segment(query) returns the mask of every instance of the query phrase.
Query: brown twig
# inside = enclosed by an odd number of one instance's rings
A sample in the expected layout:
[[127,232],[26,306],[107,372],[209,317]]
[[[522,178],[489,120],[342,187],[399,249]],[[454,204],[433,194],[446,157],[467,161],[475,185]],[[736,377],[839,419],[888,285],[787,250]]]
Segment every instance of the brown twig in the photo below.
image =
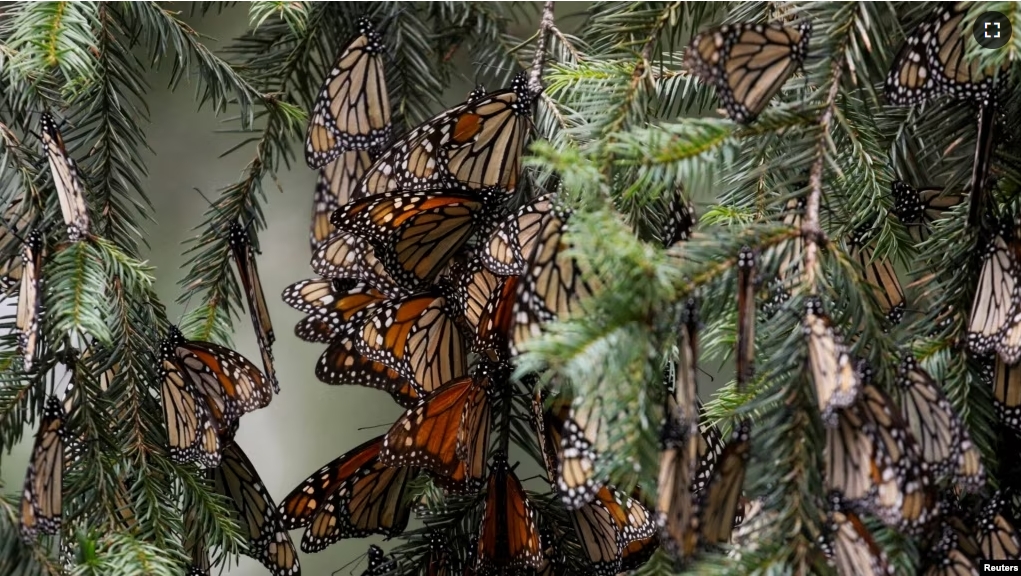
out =
[[820,134],[817,144],[816,157],[810,169],[809,178],[809,194],[806,202],[805,215],[801,227],[801,231],[806,241],[805,266],[805,282],[811,292],[815,293],[815,275],[817,264],[818,245],[823,239],[823,234],[819,222],[819,213],[821,201],[822,175],[826,144],[835,106],[835,101],[839,91],[842,68],[842,60],[837,60],[832,71],[831,86],[827,96],[826,106],[819,118],[818,123]]
[[544,5],[538,35],[537,45],[530,72],[529,83],[529,91],[535,94],[541,93],[543,89],[541,79],[545,61],[545,55],[547,42],[549,34],[554,26],[554,0],[548,0]]

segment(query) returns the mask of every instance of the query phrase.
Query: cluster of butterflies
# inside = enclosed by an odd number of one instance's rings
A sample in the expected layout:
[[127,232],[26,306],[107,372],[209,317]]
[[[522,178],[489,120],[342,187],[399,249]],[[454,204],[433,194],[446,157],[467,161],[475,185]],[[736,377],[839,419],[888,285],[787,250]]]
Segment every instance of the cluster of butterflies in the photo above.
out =
[[[536,444],[567,524],[552,527],[523,487],[504,447],[491,451],[491,437],[520,397],[510,376],[514,357],[552,321],[579,315],[584,299],[601,289],[597,276],[571,255],[570,214],[551,193],[520,203],[521,158],[535,98],[522,74],[500,91],[477,88],[462,102],[395,139],[386,87],[382,36],[367,19],[358,21],[358,34],[334,62],[313,108],[304,151],[308,165],[319,171],[311,225],[312,268],[317,276],[286,288],[283,301],[307,315],[294,329],[299,339],[328,345],[314,371],[325,384],[370,386],[388,392],[406,411],[385,434],[357,446],[308,476],[277,507],[234,437],[242,415],[268,405],[278,387],[272,364],[273,333],[246,228],[236,223],[226,231],[262,351],[263,370],[227,347],[188,339],[171,326],[156,353],[171,457],[205,467],[219,492],[232,502],[247,539],[246,552],[278,576],[296,576],[301,570],[288,530],[305,527],[300,549],[316,552],[342,539],[404,532],[416,504],[412,496],[424,475],[443,492],[479,503],[476,542],[466,558],[451,546],[444,525],[425,520],[430,542],[422,562],[428,574],[560,574],[570,553],[590,574],[610,575],[640,567],[661,544],[679,559],[728,541],[757,508],[742,495],[753,424],[739,421],[728,440],[704,419],[695,384],[698,356],[697,303],[688,303],[680,328],[679,355],[664,377],[665,420],[657,501],[649,505],[641,488],[625,494],[598,475],[600,457],[619,448],[611,442],[614,409],[547,389],[527,397]],[[910,356],[900,362],[897,402],[870,381],[870,369],[853,358],[818,301],[812,299],[803,317],[809,368],[826,431],[827,516],[819,550],[845,574],[890,574],[893,570],[869,531],[878,522],[929,539],[933,574],[972,574],[980,558],[1018,558],[1021,547],[997,495],[978,506],[939,490],[940,481],[967,493],[985,485],[984,471],[966,428],[935,380]],[[810,28],[774,24],[723,25],[694,37],[684,60],[691,72],[713,85],[732,120],[752,123],[806,58]],[[993,377],[1004,420],[1018,427],[1021,377],[1012,366],[1021,354],[1021,306],[1015,232],[1003,228],[990,239],[968,337],[973,351],[998,351]],[[956,3],[943,8],[908,39],[887,85],[891,102],[908,104],[945,94],[988,104],[996,85],[987,72],[962,63],[963,41],[957,28],[966,7]],[[41,420],[22,499],[22,530],[26,538],[59,531],[65,453],[76,442],[65,428],[67,406],[51,397]],[[21,262],[4,262],[5,277],[20,278],[17,326],[25,370],[31,370],[40,340],[43,235],[33,232],[24,239]],[[50,116],[43,114],[42,135],[71,243],[91,238],[81,179]],[[744,387],[753,375],[757,251],[747,247],[738,254],[738,387]],[[849,241],[890,322],[897,322],[905,304],[891,264],[873,258],[868,230],[862,229]],[[897,184],[897,215],[919,233],[962,198]],[[668,246],[686,239],[695,218],[679,193],[670,203],[661,239]],[[782,246],[781,288],[797,284],[804,240],[798,235]],[[192,575],[209,574],[208,550],[197,528],[186,521]],[[372,547],[368,574],[384,574],[397,568]],[[799,229],[803,206],[797,198],[788,204],[783,222]]]

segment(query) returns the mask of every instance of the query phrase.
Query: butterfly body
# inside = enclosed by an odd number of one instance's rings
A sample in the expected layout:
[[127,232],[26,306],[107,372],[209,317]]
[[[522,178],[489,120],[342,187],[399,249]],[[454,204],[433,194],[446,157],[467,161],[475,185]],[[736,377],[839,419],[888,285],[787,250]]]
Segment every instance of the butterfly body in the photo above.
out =
[[400,190],[408,192],[435,189],[472,193],[489,187],[512,193],[519,177],[521,152],[529,123],[533,99],[527,85],[527,77],[522,73],[515,76],[509,88],[475,97],[438,115],[396,142],[371,166],[361,182],[357,198]]
[[90,232],[90,220],[84,196],[85,189],[81,173],[74,159],[69,156],[55,121],[49,113],[43,112],[40,119],[42,144],[49,163],[61,210],[70,241],[76,242],[88,236]]
[[23,361],[23,367],[26,372],[32,370],[39,345],[42,318],[43,314],[42,292],[44,285],[42,276],[44,239],[39,232],[31,232],[22,248],[22,260],[20,286],[17,302],[15,327],[18,335],[18,345]]
[[64,468],[65,436],[65,414],[61,403],[54,397],[49,397],[46,402],[44,411],[40,420],[22,493],[21,503],[20,532],[22,538],[27,541],[33,540],[38,533],[49,534],[56,534],[60,532],[62,512],[62,479]]
[[279,384],[276,377],[271,346],[276,341],[254,254],[246,229],[235,222],[229,226],[229,242],[242,283],[261,355],[266,378],[272,385],[275,392],[279,393]]

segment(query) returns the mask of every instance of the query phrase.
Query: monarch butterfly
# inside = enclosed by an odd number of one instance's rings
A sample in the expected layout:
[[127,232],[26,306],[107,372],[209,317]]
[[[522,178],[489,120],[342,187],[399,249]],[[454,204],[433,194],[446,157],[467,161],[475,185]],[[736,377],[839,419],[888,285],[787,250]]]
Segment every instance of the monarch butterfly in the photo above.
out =
[[199,527],[197,515],[194,508],[187,508],[184,517],[184,531],[185,537],[183,545],[184,549],[189,552],[191,559],[186,576],[210,576],[211,563],[210,562],[206,540]]
[[561,444],[563,429],[563,421],[567,418],[570,402],[562,397],[557,398],[547,407],[548,392],[544,390],[534,394],[531,406],[533,411],[530,416],[531,422],[536,431],[539,451],[550,485],[555,487],[557,472],[559,468]]
[[527,260],[532,253],[535,240],[553,207],[551,197],[547,195],[538,198],[532,202],[521,207],[514,216],[501,222],[493,231],[479,257],[484,266],[497,275],[505,276],[520,275],[525,271]]
[[234,351],[213,343],[186,340],[176,327],[171,326],[160,345],[160,376],[164,413],[168,434],[171,457],[182,462],[199,461],[204,467],[216,467],[220,462],[222,446],[218,435],[235,425],[242,415],[268,405],[272,398],[272,391],[263,376],[253,364]]
[[986,354],[994,348],[1001,352],[1001,357],[1010,364],[1009,358],[1017,356],[1018,350],[1001,350],[1004,340],[1004,333],[1017,323],[1012,319],[1013,313],[1021,304],[1021,290],[1017,290],[1017,279],[1019,271],[1013,236],[1005,222],[986,244],[983,253],[983,263],[971,311],[968,329],[968,347],[976,354]]
[[367,553],[368,561],[368,566],[361,576],[382,576],[396,570],[397,566],[396,560],[387,557],[381,548],[375,545],[370,545]]
[[406,526],[410,516],[410,502],[404,501],[408,486],[418,475],[418,469],[407,467],[391,468],[384,465],[378,460],[384,437],[380,436],[366,442],[328,463],[293,490],[282,502],[279,508],[284,528],[289,529],[308,527],[302,539],[301,549],[306,552],[316,552],[341,539],[363,537],[372,534],[382,534],[389,537],[401,533]]
[[[426,576],[450,576],[461,573],[460,561],[451,546],[446,536],[440,530],[429,530],[427,537],[429,551],[428,555]],[[469,554],[473,557],[477,546],[477,542],[473,542],[469,548]],[[474,558],[467,564],[474,567]]]
[[981,557],[985,560],[1003,560],[1014,561],[1021,560],[1021,543],[1013,526],[1001,513],[1006,500],[1000,492],[996,492],[990,498],[981,511],[978,518],[978,541]]
[[696,223],[696,219],[693,207],[684,199],[682,191],[679,187],[670,197],[667,206],[665,218],[662,227],[661,240],[666,248],[680,242],[688,240]]
[[589,574],[607,575],[634,570],[646,562],[658,546],[655,523],[649,511],[636,499],[621,495],[610,487],[602,487],[594,500],[570,514],[571,520],[580,541],[581,547],[589,564]]
[[259,346],[266,378],[272,385],[275,392],[279,393],[279,385],[275,372],[271,347],[275,340],[273,329],[260,278],[257,267],[254,253],[246,230],[234,221],[229,228],[229,242],[245,293],[251,318]]
[[367,150],[354,150],[341,153],[338,158],[319,169],[314,193],[310,235],[311,252],[317,252],[334,231],[330,218],[333,212],[349,202],[351,195],[359,181],[373,161],[375,154]]
[[624,497],[615,501],[620,504],[620,512],[613,514],[619,518],[625,519],[624,527],[621,531],[621,571],[627,571],[635,570],[646,562],[658,548],[659,542],[654,518],[647,508],[634,497]]
[[960,518],[954,515],[946,515],[943,519],[943,524],[939,533],[939,537],[929,549],[929,553],[923,557],[926,565],[925,576],[978,576],[979,572],[975,564],[979,557],[979,546],[973,534],[975,530],[965,525]]
[[700,442],[696,439],[689,440],[686,434],[666,445],[661,453],[658,483],[658,493],[657,510],[669,550],[674,556],[687,557],[693,554],[697,540],[697,525],[695,505],[696,498],[692,491],[695,471],[699,458],[698,450]]
[[942,218],[955,206],[963,202],[964,196],[960,194],[946,194],[942,188],[925,188],[918,190],[901,181],[893,181],[892,190],[894,201],[893,213],[898,216],[907,228],[909,233],[916,242],[923,242],[929,237],[931,224],[936,220]]
[[936,86],[928,57],[928,45],[933,41],[932,22],[926,21],[920,24],[913,33],[905,39],[905,43],[898,53],[886,80],[885,91],[888,101],[895,105],[911,105],[918,104],[936,94]]
[[604,408],[602,398],[596,397],[588,403],[577,397],[572,403],[567,416],[563,421],[557,478],[557,487],[563,502],[568,509],[575,509],[591,501],[604,484],[603,479],[596,476],[596,463],[610,447],[610,429],[616,420],[615,411]]
[[678,336],[678,363],[669,363],[664,375],[664,382],[667,393],[666,411],[667,428],[686,427],[677,431],[683,436],[698,435],[698,426],[700,401],[697,394],[698,346],[698,300],[689,297],[682,307]]
[[320,381],[333,385],[359,385],[386,391],[400,405],[407,408],[415,406],[425,393],[418,385],[403,377],[394,370],[380,363],[368,360],[356,350],[352,339],[344,337],[338,337],[333,340],[327,349],[320,357],[316,365],[315,374]]
[[684,63],[691,73],[714,85],[732,121],[744,124],[753,121],[768,104],[785,82],[801,64],[806,56],[812,26],[806,22],[795,28],[775,23],[764,24],[748,23],[725,25],[697,34],[686,49]]
[[437,291],[433,290],[383,304],[373,311],[364,327],[356,344],[357,349],[369,360],[383,363],[414,383],[427,393],[452,380],[467,375],[467,354],[465,342],[456,325],[456,312],[452,310],[447,298]]
[[755,326],[755,293],[754,280],[756,264],[756,256],[753,250],[747,246],[743,246],[739,251],[737,264],[738,286],[738,310],[736,354],[737,372],[736,371],[739,390],[744,388],[753,375]]
[[463,319],[466,330],[473,333],[478,330],[481,316],[488,303],[495,295],[501,291],[505,278],[497,275],[488,270],[477,256],[472,252],[464,262],[453,261],[451,267],[451,276],[454,282],[454,288],[457,300],[463,313]]
[[[988,67],[983,69],[978,62],[966,60],[965,38],[969,35],[961,33],[963,19],[970,6],[968,2],[957,2],[941,7],[932,19],[932,41],[926,45],[927,57],[933,72],[934,80],[944,92],[956,98],[973,100],[983,105],[988,105],[993,96],[996,85],[996,70]],[[1006,71],[1007,63],[1001,71]]]
[[742,420],[735,429],[730,439],[720,455],[712,474],[698,503],[698,540],[709,545],[726,543],[730,541],[733,529],[741,515],[741,497],[750,449],[750,432],[751,426],[749,420]]
[[887,99],[894,105],[914,105],[941,94],[948,94],[954,98],[972,100],[984,105],[989,104],[995,92],[995,70],[981,67],[978,62],[966,61],[965,35],[961,35],[961,24],[969,6],[966,2],[946,3],[933,15],[922,22],[908,38],[895,60],[886,82]]
[[[719,429],[712,425],[698,428],[692,442],[688,434],[679,432],[667,433],[660,459],[657,511],[664,541],[672,555],[682,558],[692,556],[698,541],[698,504],[702,499],[725,447]],[[696,401],[697,413],[701,416],[704,412],[701,402]]]
[[902,392],[901,403],[901,412],[920,448],[922,455],[934,476],[951,475],[958,484],[977,491],[985,483],[984,470],[977,447],[973,444],[966,427],[940,388],[927,372],[923,370],[912,356],[906,356],[902,361],[897,382]]
[[17,302],[15,327],[18,334],[18,345],[23,358],[23,367],[26,372],[31,371],[35,361],[40,337],[40,326],[43,313],[42,301],[43,279],[42,274],[44,239],[38,231],[32,231],[22,247],[22,260],[21,283]]
[[889,325],[897,325],[903,317],[905,305],[904,294],[895,270],[891,261],[887,259],[879,259],[875,257],[874,250],[869,244],[871,233],[867,225],[856,230],[850,241],[851,256],[858,264],[864,272],[864,280],[871,285],[873,295],[878,303]]
[[536,569],[540,567],[543,557],[538,529],[536,525],[534,512],[517,477],[508,465],[504,453],[494,455],[495,462],[489,478],[482,518],[477,553],[477,563],[476,572],[480,574],[500,574],[510,571]]
[[353,233],[366,239],[374,246],[375,253],[389,274],[402,285],[412,289],[427,288],[447,265],[451,258],[477,231],[489,229],[503,214],[489,188],[477,194],[452,193],[441,191],[429,191],[410,193],[402,191],[372,196],[353,202],[335,212],[330,220],[340,230]]
[[[830,458],[842,459],[850,456],[844,450],[869,448],[868,452],[859,455],[857,459],[867,462],[865,473],[868,477],[869,509],[884,523],[909,533],[916,533],[930,522],[938,512],[931,487],[929,472],[920,450],[906,423],[902,419],[895,403],[884,393],[873,385],[865,385],[859,404],[862,416],[867,419],[869,426],[863,427],[858,434],[866,436],[866,441],[838,447],[831,452]],[[853,498],[848,492],[844,491],[847,496]]]
[[[1003,332],[997,345],[997,350],[1001,359],[1008,364],[1016,364],[1021,358],[1021,294],[1011,298],[1018,301],[1013,305],[1016,306],[1010,313],[1010,318],[1008,323]],[[1014,245],[1015,251],[1021,247]]]
[[995,361],[995,368],[993,382],[993,395],[994,403],[999,419],[1003,424],[1017,432],[1021,433],[1021,366],[1010,366],[997,357]]
[[464,271],[460,273],[457,287],[460,299],[463,303],[464,315],[468,332],[474,335],[471,346],[473,352],[483,354],[493,362],[508,360],[510,355],[507,338],[514,319],[513,312],[519,276],[502,277],[494,275],[476,258],[471,258]]
[[41,139],[44,151],[47,156],[58,197],[64,222],[71,242],[76,242],[89,235],[90,221],[84,197],[85,190],[80,172],[76,163],[68,154],[60,133],[52,116],[44,111],[41,115]]
[[834,410],[851,405],[857,398],[861,385],[852,363],[851,358],[839,335],[833,327],[829,318],[823,314],[821,303],[817,298],[810,298],[807,302],[805,320],[805,330],[808,340],[808,362],[816,392],[819,409],[826,423],[832,423]]
[[62,507],[62,475],[64,470],[65,416],[62,405],[56,397],[51,396],[47,399],[44,411],[40,420],[27,471],[21,501],[20,534],[25,541],[34,539],[39,532],[46,534],[57,534],[60,530]]
[[878,546],[871,533],[859,517],[844,500],[838,495],[831,497],[833,509],[827,514],[826,530],[824,550],[830,563],[835,569],[837,574],[843,576],[861,575],[872,576],[893,576],[894,570],[882,548]]
[[330,342],[339,337],[355,333],[360,330],[371,313],[379,306],[387,301],[387,296],[369,284],[345,280],[335,280],[320,278],[299,281],[287,287],[282,294],[282,300],[290,306],[309,315],[295,326],[295,335],[303,340],[311,342]]
[[374,248],[362,238],[347,232],[335,232],[314,253],[311,264],[314,272],[325,278],[354,280],[367,283],[390,297],[399,297],[407,294],[406,290],[397,283],[376,256]]
[[313,108],[306,138],[305,159],[310,168],[317,169],[334,160],[345,150],[364,150],[380,147],[390,139],[391,125],[391,114],[382,62],[385,49],[381,35],[366,18],[360,18],[357,23],[358,35],[342,52],[325,79]]
[[491,407],[490,398],[494,368],[483,364],[476,368],[472,375],[454,380],[433,391],[415,407],[408,410],[394,423],[384,439],[379,461],[388,466],[416,466],[443,476],[451,476],[462,464],[467,466],[468,480],[480,483],[485,471],[491,423]]
[[20,283],[22,272],[22,260],[20,247],[22,243],[20,234],[24,234],[31,224],[33,211],[25,207],[25,204],[21,198],[10,199],[8,205],[3,215],[3,220],[0,224],[0,292],[5,292]]
[[371,166],[359,184],[358,197],[402,190],[410,192],[432,189],[471,193],[491,187],[509,193],[515,190],[519,175],[522,148],[529,124],[533,98],[524,72],[515,76],[509,88],[487,94],[456,106],[436,116],[397,141]]
[[711,475],[711,465],[701,479],[696,478],[700,464],[707,455],[708,445],[699,428],[699,421],[701,405],[697,395],[696,371],[697,367],[697,304],[690,298],[684,308],[680,325],[678,364],[669,363],[664,380],[667,390],[663,436],[663,450],[660,457],[658,511],[666,542],[674,556],[687,557],[693,554],[697,540],[697,523],[695,506],[697,498],[695,484],[699,483],[699,494]]
[[609,487],[603,487],[597,495],[596,499],[569,514],[586,560],[590,573],[597,575],[615,575],[620,572],[621,553],[620,548],[620,527],[605,502],[609,505],[613,505],[615,511],[619,508]]
[[237,443],[232,439],[224,438],[225,445],[220,465],[212,471],[215,486],[218,492],[228,498],[248,539],[247,554],[267,567],[274,576],[295,576],[301,572],[295,548],[288,533],[282,523],[275,504],[250,460]]
[[542,222],[534,240],[534,246],[528,258],[526,267],[518,282],[517,296],[513,311],[514,321],[511,342],[511,353],[516,355],[527,341],[539,335],[542,323],[559,319],[564,320],[581,311],[581,301],[592,295],[600,286],[597,279],[587,272],[569,252],[573,244],[564,238],[569,229],[568,221],[569,212],[555,210]]

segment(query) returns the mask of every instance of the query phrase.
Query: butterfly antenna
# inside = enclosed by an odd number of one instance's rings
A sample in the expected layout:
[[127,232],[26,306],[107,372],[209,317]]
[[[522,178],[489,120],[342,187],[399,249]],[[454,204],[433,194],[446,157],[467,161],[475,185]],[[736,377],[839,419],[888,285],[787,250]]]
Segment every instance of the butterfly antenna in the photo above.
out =
[[[400,15],[409,9],[405,6],[401,6],[399,9],[384,16],[379,22],[378,26],[376,26],[377,30],[382,34],[386,32],[395,19]],[[371,16],[367,14],[362,16],[372,22]]]
[[380,424],[361,427],[356,430],[360,431],[377,429],[383,427],[388,427],[392,426],[392,423],[384,423]]
[[[353,565],[357,566],[357,564],[361,562],[361,560],[367,556],[367,553],[362,553],[350,561],[331,573],[331,576],[334,576],[349,567]],[[348,574],[353,574],[353,569]]]
[[191,299],[195,292],[193,291],[189,293],[189,294],[184,303],[182,311],[174,325],[180,328],[185,317],[187,313],[188,308]]

